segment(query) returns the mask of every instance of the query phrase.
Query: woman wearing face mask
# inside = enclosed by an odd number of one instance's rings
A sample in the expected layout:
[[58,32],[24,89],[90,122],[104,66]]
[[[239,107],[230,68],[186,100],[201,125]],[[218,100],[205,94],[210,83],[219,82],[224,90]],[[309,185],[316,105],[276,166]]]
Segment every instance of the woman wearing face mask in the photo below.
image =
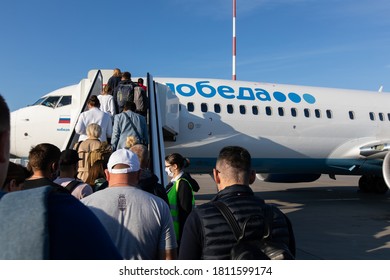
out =
[[189,166],[189,160],[178,153],[174,153],[165,157],[165,171],[168,176],[172,178],[171,182],[166,188],[175,230],[176,238],[179,246],[185,221],[195,205],[195,199],[193,193],[199,191],[199,184],[191,177],[189,173],[185,172],[184,168]]

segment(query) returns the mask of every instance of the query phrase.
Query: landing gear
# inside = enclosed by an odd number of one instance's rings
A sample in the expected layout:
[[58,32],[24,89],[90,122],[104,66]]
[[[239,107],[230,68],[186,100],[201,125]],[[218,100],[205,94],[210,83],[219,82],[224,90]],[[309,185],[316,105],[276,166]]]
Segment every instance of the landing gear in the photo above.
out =
[[385,194],[388,190],[389,189],[386,184],[383,178],[383,177],[372,175],[363,175],[359,180],[359,188],[362,192],[371,193]]

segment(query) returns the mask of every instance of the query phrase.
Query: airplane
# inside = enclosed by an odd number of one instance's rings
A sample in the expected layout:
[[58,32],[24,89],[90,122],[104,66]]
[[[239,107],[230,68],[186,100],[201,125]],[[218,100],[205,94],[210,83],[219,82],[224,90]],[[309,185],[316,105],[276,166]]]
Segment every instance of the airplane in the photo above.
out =
[[[150,102],[149,118],[154,171],[162,182],[166,182],[163,172],[165,154],[177,152],[190,159],[190,166],[187,170],[194,173],[210,173],[215,165],[217,154],[222,147],[229,145],[238,145],[247,148],[252,157],[252,165],[259,179],[268,182],[281,182],[290,183],[315,181],[324,173],[335,179],[335,175],[360,175],[359,188],[365,192],[386,193],[390,186],[390,110],[387,105],[390,101],[390,95],[385,92],[352,90],[203,78],[174,78],[152,77],[149,73],[146,77]],[[34,104],[11,113],[11,154],[16,157],[26,158],[31,147],[39,143],[49,142],[63,149],[71,147],[77,141],[78,137],[74,130],[79,114],[86,109],[86,101],[91,94],[100,95],[103,86],[112,74],[113,70],[90,70],[87,78],[81,80],[79,84],[68,86],[54,91],[43,96]]]

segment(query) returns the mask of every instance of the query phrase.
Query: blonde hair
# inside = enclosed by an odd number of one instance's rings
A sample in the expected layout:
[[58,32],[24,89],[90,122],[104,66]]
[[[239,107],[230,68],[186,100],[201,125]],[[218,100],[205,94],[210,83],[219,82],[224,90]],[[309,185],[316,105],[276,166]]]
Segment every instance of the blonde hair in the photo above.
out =
[[100,125],[99,125],[95,123],[92,123],[88,125],[86,131],[88,137],[91,138],[96,138],[96,139],[100,137],[102,131]]
[[132,135],[128,136],[127,135],[126,141],[125,148],[129,149],[130,148],[139,143],[138,142],[138,141],[136,137]]
[[115,68],[113,72],[113,76],[120,77],[121,77],[122,74],[120,69],[119,68]]

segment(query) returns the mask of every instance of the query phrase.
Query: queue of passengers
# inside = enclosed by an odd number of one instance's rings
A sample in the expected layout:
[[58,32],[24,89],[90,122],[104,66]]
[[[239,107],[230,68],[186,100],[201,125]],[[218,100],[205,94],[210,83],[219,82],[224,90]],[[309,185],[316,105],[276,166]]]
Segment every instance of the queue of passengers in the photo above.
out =
[[[249,214],[261,213],[265,202],[254,194],[249,185],[253,183],[255,174],[251,167],[251,156],[245,148],[234,146],[222,148],[218,156],[213,173],[218,192],[211,202],[195,207],[195,194],[199,189],[199,185],[185,170],[189,163],[188,159],[177,153],[166,155],[164,168],[171,181],[167,186],[162,186],[155,175],[149,169],[149,153],[147,147],[147,131],[141,135],[140,131],[129,133],[128,127],[145,118],[134,111],[134,105],[129,101],[125,102],[123,112],[114,115],[114,128],[110,127],[111,116],[100,110],[99,98],[92,96],[88,102],[89,110],[81,114],[75,130],[81,135],[74,149],[61,150],[50,143],[42,143],[30,149],[28,169],[18,166],[18,171],[11,167],[7,170],[9,164],[9,146],[10,120],[8,107],[0,94],[0,185],[7,194],[1,193],[0,205],[12,205],[11,213],[0,213],[0,259],[166,259],[229,259],[231,249],[235,242],[235,238],[226,221],[213,203],[220,200],[229,207],[238,221],[244,221]],[[284,243],[295,256],[295,239],[290,221],[278,208],[274,207],[272,238]],[[81,156],[100,149],[105,144],[109,155],[92,163]],[[30,230],[28,240],[24,236],[16,238],[15,230],[20,228],[19,224]],[[79,177],[81,164],[84,169],[86,164],[90,164],[87,176]],[[42,239],[42,233],[50,235],[48,239]],[[259,220],[259,228],[264,226]]]

